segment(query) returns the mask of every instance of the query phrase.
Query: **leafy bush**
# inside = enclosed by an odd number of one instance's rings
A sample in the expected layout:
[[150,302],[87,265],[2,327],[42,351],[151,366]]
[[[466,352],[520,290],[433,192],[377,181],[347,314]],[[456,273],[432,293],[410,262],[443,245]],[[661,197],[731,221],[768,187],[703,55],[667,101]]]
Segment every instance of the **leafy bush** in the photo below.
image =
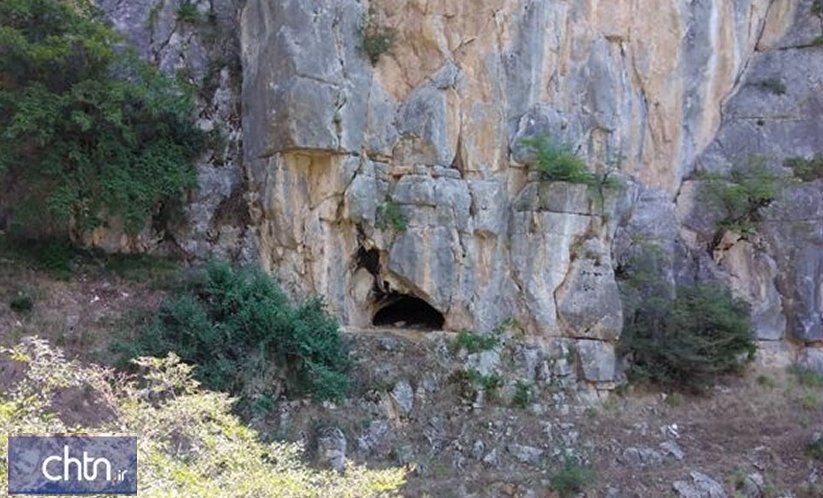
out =
[[657,246],[649,245],[632,259],[618,267],[617,275],[624,307],[624,328],[619,345],[621,355],[628,355],[632,363],[630,374],[634,379],[643,379],[688,391],[699,391],[714,383],[718,375],[735,372],[752,359],[756,348],[748,307],[743,301],[734,298],[728,290],[718,284],[700,284],[693,287],[675,287],[663,278],[665,262],[664,255]]
[[457,352],[464,349],[470,354],[472,354],[493,349],[499,344],[498,338],[492,335],[483,335],[467,330],[461,330],[451,345],[452,352]]
[[823,17],[823,0],[813,0],[811,7],[811,11],[812,15],[819,17]]
[[476,400],[481,390],[492,398],[496,398],[498,389],[503,386],[503,378],[496,374],[485,375],[475,369],[457,370],[450,377],[450,381],[457,386],[460,398],[471,401]]
[[677,289],[677,296],[672,300],[661,297],[650,299],[634,309],[627,319],[620,345],[622,352],[632,356],[632,375],[677,388],[698,391],[714,383],[718,375],[739,371],[745,363],[753,359],[756,347],[749,316],[748,306],[743,302],[733,298],[728,290],[716,284],[701,284],[694,287],[681,287]]
[[7,0],[0,3],[0,125],[0,180],[14,200],[10,219],[12,228],[25,232],[55,230],[79,235],[113,218],[120,218],[128,232],[138,232],[163,203],[195,185],[194,161],[205,144],[205,135],[194,126],[192,93],[140,59],[134,52],[123,48],[123,39],[108,25],[90,0]]
[[407,230],[408,226],[408,222],[399,205],[392,201],[387,201],[378,207],[376,224],[378,228],[383,229],[390,228],[398,232],[403,232]]
[[823,437],[818,437],[808,443],[806,447],[806,454],[810,457],[816,460],[823,461]]
[[820,153],[815,155],[812,159],[807,159],[800,157],[795,157],[787,159],[784,164],[793,170],[794,174],[803,181],[813,181],[817,179],[823,178],[823,154]]
[[177,20],[191,24],[195,24],[201,21],[201,15],[195,3],[191,0],[183,0],[179,6],[176,15]]
[[780,195],[785,179],[768,171],[765,158],[756,157],[751,159],[746,166],[734,166],[728,176],[707,174],[702,177],[707,180],[708,193],[711,201],[725,210],[726,216],[717,224],[720,228],[730,230],[744,236],[753,234],[756,230],[756,225],[760,220],[760,210],[769,205]]
[[159,315],[133,344],[118,343],[116,348],[130,356],[156,356],[174,352],[187,362],[198,366],[197,376],[208,388],[233,393],[240,397],[241,409],[259,405],[256,400],[279,395],[280,377],[285,376],[285,386],[289,394],[308,393],[319,399],[336,399],[345,396],[350,382],[346,374],[349,363],[338,324],[325,310],[321,301],[314,299],[296,308],[290,305],[287,298],[274,280],[258,270],[238,270],[222,263],[212,263],[195,275],[183,290],[167,300],[160,310]]
[[381,56],[390,51],[395,41],[396,33],[394,29],[383,26],[377,23],[373,12],[370,12],[364,19],[363,25],[361,29],[362,43],[362,49],[365,54],[373,65],[377,64]]
[[551,487],[558,493],[561,498],[571,497],[583,492],[585,489],[593,484],[595,477],[593,470],[586,466],[582,465],[571,459],[567,459],[562,469],[556,473],[551,478]]
[[512,401],[512,405],[519,408],[524,409],[528,407],[532,403],[534,396],[532,392],[532,385],[526,381],[518,380],[515,386],[515,392]]
[[584,160],[567,145],[558,145],[546,136],[521,140],[522,144],[530,148],[536,155],[534,167],[538,173],[541,180],[548,181],[560,181],[585,185],[602,189],[610,189],[618,187],[619,183],[607,173],[601,176],[596,175],[589,170]]
[[[0,467],[0,489],[7,487],[7,440],[9,434],[78,433],[87,432],[136,435],[139,466],[138,481],[140,496],[153,497],[178,496],[260,498],[388,497],[399,496],[407,472],[397,467],[374,471],[348,461],[345,475],[314,469],[305,463],[303,446],[292,443],[261,443],[261,437],[230,413],[231,401],[225,394],[205,391],[191,377],[192,368],[173,355],[163,358],[143,358],[136,360],[142,372],[136,382],[128,382],[106,370],[66,360],[62,353],[41,340],[29,338],[13,349],[0,352],[4,357],[28,366],[15,388],[0,392]],[[107,412],[109,416],[98,420],[83,420],[78,424],[67,421],[66,416],[76,419],[77,404],[61,405],[53,400],[65,399],[67,393],[72,396],[80,394],[93,406],[85,412]]]
[[24,292],[20,292],[9,300],[9,307],[14,311],[20,313],[25,313],[30,312],[33,308],[34,304],[34,300],[32,296],[28,293]]
[[590,185],[595,185],[597,181],[596,177],[589,171],[585,161],[567,146],[556,144],[546,137],[540,137],[531,139],[524,139],[521,143],[534,151],[536,155],[535,167],[543,181],[562,181]]

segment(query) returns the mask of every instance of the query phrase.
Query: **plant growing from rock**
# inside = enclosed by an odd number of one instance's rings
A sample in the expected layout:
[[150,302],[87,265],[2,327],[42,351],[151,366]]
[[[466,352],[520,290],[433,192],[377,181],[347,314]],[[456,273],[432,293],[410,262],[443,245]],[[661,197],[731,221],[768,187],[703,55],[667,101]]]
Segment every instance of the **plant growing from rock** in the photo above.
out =
[[396,31],[392,28],[384,26],[378,23],[376,14],[371,10],[364,18],[361,30],[361,36],[362,50],[372,64],[375,65],[379,62],[380,57],[390,51],[395,43]]
[[525,409],[531,404],[534,398],[533,392],[533,386],[528,382],[522,380],[518,380],[515,385],[515,391],[512,400],[512,405],[518,408]]
[[488,334],[484,335],[468,330],[461,330],[453,342],[451,343],[450,348],[454,353],[464,350],[469,354],[477,353],[494,349],[499,343],[498,338],[493,335]]
[[784,165],[792,170],[795,176],[804,181],[812,181],[823,178],[823,153],[818,153],[811,159],[807,159],[800,157],[794,157],[785,160]]
[[784,82],[778,78],[770,78],[759,82],[755,85],[776,95],[783,95],[787,93],[787,88]]
[[176,13],[176,19],[181,22],[192,24],[197,24],[203,19],[197,7],[196,3],[192,0],[183,0],[180,4]]
[[601,175],[590,172],[584,160],[569,146],[564,144],[558,144],[546,136],[521,140],[521,143],[531,149],[535,155],[535,160],[533,167],[538,173],[540,179],[544,181],[560,181],[585,185],[602,190],[611,189],[619,187],[619,182],[611,176],[611,170]]
[[725,212],[725,217],[718,222],[718,228],[732,231],[744,237],[752,235],[756,232],[756,228],[761,219],[760,211],[771,204],[780,194],[785,183],[786,179],[767,170],[766,158],[760,157],[752,157],[747,164],[733,167],[728,175],[705,174],[701,177],[706,180],[707,191],[710,201],[722,208]]
[[567,458],[564,463],[563,467],[551,477],[551,483],[552,489],[558,493],[561,498],[566,498],[576,496],[594,483],[595,479],[594,471],[588,466],[582,465],[572,458]]
[[383,229],[390,228],[397,232],[405,232],[408,227],[408,222],[402,210],[398,204],[392,201],[387,201],[378,207],[377,213],[376,224],[378,228]]

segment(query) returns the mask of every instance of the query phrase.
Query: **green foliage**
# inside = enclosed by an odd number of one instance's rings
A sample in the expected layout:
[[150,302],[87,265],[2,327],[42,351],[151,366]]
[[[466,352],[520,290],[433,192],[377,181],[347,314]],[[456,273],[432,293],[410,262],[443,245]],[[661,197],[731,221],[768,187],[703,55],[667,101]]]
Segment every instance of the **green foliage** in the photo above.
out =
[[619,343],[619,352],[632,360],[631,374],[634,379],[644,379],[669,387],[692,391],[699,391],[713,384],[719,375],[736,372],[747,362],[752,360],[756,349],[748,307],[743,301],[734,298],[728,290],[717,284],[703,284],[675,289],[663,279],[665,261],[662,252],[655,246],[650,246],[620,268],[617,274],[624,306],[624,330]]
[[81,234],[112,219],[121,219],[127,231],[138,232],[163,203],[195,185],[194,161],[204,144],[204,134],[194,126],[192,92],[168,78],[123,47],[122,39],[104,20],[89,0],[6,0],[0,3],[0,112],[0,179],[15,199],[10,223],[21,231],[35,232],[50,227]]
[[383,26],[377,23],[374,13],[369,13],[364,19],[361,29],[362,45],[362,49],[365,54],[373,65],[377,64],[381,56],[389,52],[394,44],[396,36],[396,31],[391,28]]
[[551,478],[551,483],[552,489],[558,493],[561,498],[571,497],[583,492],[588,487],[594,483],[595,477],[594,471],[590,467],[582,465],[571,459],[567,459],[562,469],[556,473]]
[[800,157],[795,157],[787,159],[784,164],[788,167],[793,170],[794,175],[801,179],[803,181],[813,181],[817,179],[823,178],[823,153],[818,153],[811,159],[807,159]]
[[744,363],[752,360],[756,349],[748,308],[744,302],[733,298],[728,290],[716,284],[701,284],[694,287],[681,287],[677,289],[677,295],[672,301],[663,297],[651,298],[633,309],[627,320],[621,340],[620,349],[633,357],[632,374],[667,386],[694,391],[699,391],[714,384],[718,375],[739,371]]
[[498,338],[493,335],[482,335],[472,331],[466,330],[460,331],[450,347],[453,352],[458,352],[465,349],[467,353],[472,354],[494,349],[499,343]]
[[818,17],[823,17],[823,0],[813,0],[811,7],[811,14]]
[[795,377],[799,385],[806,387],[814,387],[816,388],[823,387],[823,375],[809,368],[798,365],[791,365],[787,371]]
[[183,0],[180,4],[176,13],[176,20],[192,24],[196,24],[202,21],[202,16],[198,10],[197,6],[193,0]]
[[72,265],[79,252],[64,240],[55,240],[51,239],[41,240],[25,240],[17,239],[6,236],[0,236],[0,254],[13,260],[18,264],[46,272],[56,279],[67,280],[72,276]]
[[459,370],[453,373],[449,380],[458,387],[460,397],[467,400],[474,400],[478,395],[481,390],[492,398],[496,397],[498,389],[503,386],[503,378],[496,374],[485,375],[474,368],[469,370]]
[[378,207],[376,224],[378,228],[383,229],[390,228],[398,232],[403,232],[407,230],[408,226],[408,222],[399,205],[392,201],[387,201]]
[[[407,471],[397,468],[374,470],[349,462],[344,475],[312,468],[305,462],[303,446],[291,443],[262,443],[260,436],[231,414],[231,401],[225,394],[205,391],[191,377],[192,368],[173,355],[163,358],[142,358],[137,361],[142,373],[135,383],[127,382],[96,366],[82,366],[66,359],[60,351],[37,339],[26,339],[23,344],[0,353],[28,365],[23,377],[15,388],[0,392],[0,466],[0,489],[7,487],[7,440],[9,434],[80,433],[86,432],[136,435],[137,439],[140,496],[157,497],[179,496],[257,498],[398,497]],[[58,407],[51,401],[79,392],[91,403],[94,411],[112,413],[116,417],[103,419],[94,426],[90,419],[77,426],[62,421],[67,411],[77,410],[76,405]]]
[[153,282],[159,288],[168,288],[174,286],[179,275],[181,267],[181,262],[171,257],[164,257],[141,254],[108,254],[99,256],[108,271],[125,280],[141,282]]
[[25,292],[19,292],[9,300],[9,307],[14,311],[20,313],[25,313],[29,312],[33,309],[34,303],[34,299],[29,293]]
[[769,78],[756,83],[756,87],[757,86],[765,90],[777,95],[785,95],[787,92],[787,88],[784,82],[778,78]]
[[724,209],[726,215],[719,223],[719,228],[730,230],[743,236],[752,235],[756,230],[756,226],[760,219],[760,210],[770,204],[780,195],[785,179],[768,171],[765,158],[759,157],[753,157],[746,166],[735,166],[728,176],[714,175],[703,175],[707,186],[710,201]]
[[806,449],[806,454],[810,457],[816,460],[823,461],[823,437],[819,437],[812,441],[807,444]]
[[533,388],[531,384],[525,381],[518,380],[515,386],[515,391],[512,400],[512,405],[519,408],[524,409],[528,407],[532,403],[534,396],[532,392]]
[[184,289],[165,302],[158,316],[138,339],[132,344],[119,343],[116,348],[129,356],[162,355],[173,351],[187,362],[197,365],[197,376],[208,388],[232,393],[240,397],[242,410],[261,405],[259,399],[278,396],[279,376],[285,376],[288,394],[310,394],[319,399],[338,399],[344,397],[349,387],[349,379],[346,374],[349,360],[337,322],[326,312],[321,300],[313,299],[296,308],[290,305],[286,296],[274,280],[260,271],[235,269],[223,263],[212,263],[194,276]]
[[590,185],[595,185],[597,181],[596,177],[589,171],[585,162],[568,146],[556,144],[546,137],[541,137],[530,139],[524,139],[521,143],[534,151],[536,155],[536,162],[535,167],[543,181],[562,181]]

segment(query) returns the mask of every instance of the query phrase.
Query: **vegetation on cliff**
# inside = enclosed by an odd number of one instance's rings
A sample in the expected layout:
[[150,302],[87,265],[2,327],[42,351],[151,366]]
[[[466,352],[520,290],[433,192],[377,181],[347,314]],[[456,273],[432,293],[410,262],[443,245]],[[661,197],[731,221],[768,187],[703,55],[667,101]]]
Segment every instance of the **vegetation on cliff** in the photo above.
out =
[[123,39],[103,19],[89,0],[5,0],[0,3],[0,146],[0,181],[8,196],[11,228],[28,235],[49,231],[78,236],[114,218],[121,220],[127,231],[138,232],[163,205],[195,185],[194,161],[205,144],[205,135],[194,125],[192,90],[165,76],[124,46]]

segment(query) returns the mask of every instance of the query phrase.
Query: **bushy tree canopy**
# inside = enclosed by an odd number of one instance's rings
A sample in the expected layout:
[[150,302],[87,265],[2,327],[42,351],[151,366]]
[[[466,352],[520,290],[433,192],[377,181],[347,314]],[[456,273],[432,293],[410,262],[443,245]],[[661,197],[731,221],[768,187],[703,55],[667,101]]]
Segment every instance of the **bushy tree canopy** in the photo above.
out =
[[15,193],[12,222],[22,226],[50,221],[62,229],[73,228],[78,234],[100,225],[107,217],[120,217],[128,231],[138,231],[165,200],[180,195],[194,184],[193,162],[204,144],[204,134],[194,126],[192,93],[135,55],[88,0],[3,0],[0,4],[0,177],[5,190]]

